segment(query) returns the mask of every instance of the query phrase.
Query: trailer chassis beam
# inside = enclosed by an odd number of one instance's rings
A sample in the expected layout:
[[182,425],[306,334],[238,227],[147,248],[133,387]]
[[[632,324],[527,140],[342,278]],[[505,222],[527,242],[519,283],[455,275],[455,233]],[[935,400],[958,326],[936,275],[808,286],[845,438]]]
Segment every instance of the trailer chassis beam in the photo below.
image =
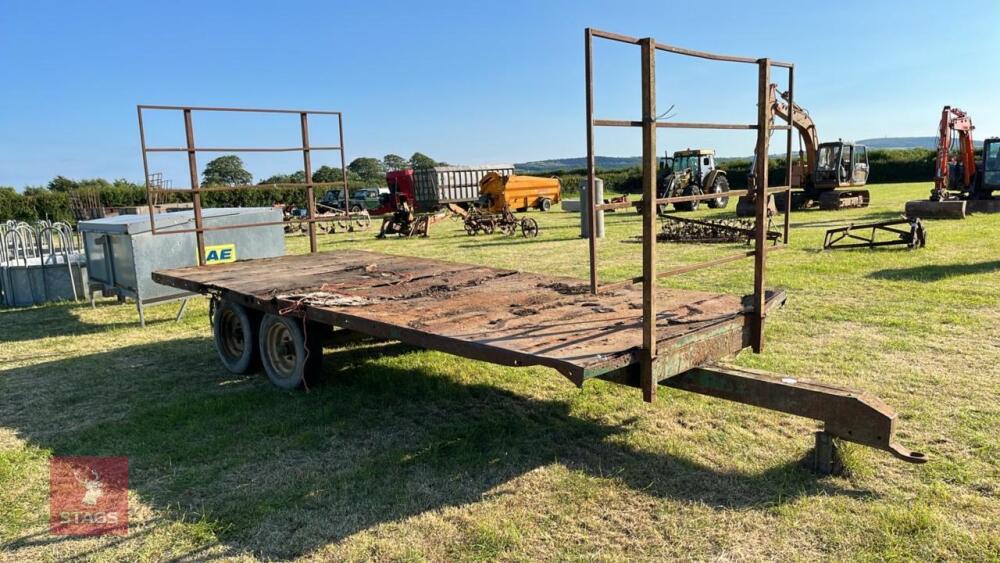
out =
[[[742,368],[724,367],[716,365],[704,365],[673,375],[663,369],[664,376],[657,381],[664,386],[822,421],[825,428],[816,434],[815,468],[818,472],[826,474],[838,472],[840,465],[834,438],[852,442],[888,452],[900,459],[912,463],[923,463],[927,461],[927,455],[900,445],[895,439],[897,413],[879,398],[870,393]],[[618,373],[609,374],[601,378],[621,384],[639,387],[638,370],[625,369]]]

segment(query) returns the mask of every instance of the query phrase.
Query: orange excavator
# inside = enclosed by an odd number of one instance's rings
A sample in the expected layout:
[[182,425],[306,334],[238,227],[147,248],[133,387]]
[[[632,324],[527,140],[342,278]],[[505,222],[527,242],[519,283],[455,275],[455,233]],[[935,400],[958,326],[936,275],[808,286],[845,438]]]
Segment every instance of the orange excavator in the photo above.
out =
[[[793,209],[806,209],[816,207],[823,209],[835,209],[855,207],[868,207],[870,200],[870,191],[863,189],[870,174],[866,146],[840,140],[832,142],[820,143],[816,126],[808,112],[796,103],[791,125],[799,133],[800,147],[798,159],[792,164],[790,184],[793,189],[791,193]],[[790,113],[787,92],[780,92],[776,84],[770,84],[769,95],[772,117],[778,117],[788,122]],[[749,198],[741,197],[738,203],[737,214],[743,216],[753,215],[753,205]],[[784,209],[783,193],[776,201],[778,209]],[[754,181],[752,164],[750,182]]]
[[[966,212],[1000,212],[1000,200],[994,199],[993,192],[1000,189],[1000,138],[987,138],[983,145],[983,161],[976,163],[973,134],[975,127],[968,113],[956,107],[944,106],[941,112],[935,168],[934,184],[928,201],[907,202],[906,215],[928,218],[963,218]],[[957,144],[957,152],[951,151]]]

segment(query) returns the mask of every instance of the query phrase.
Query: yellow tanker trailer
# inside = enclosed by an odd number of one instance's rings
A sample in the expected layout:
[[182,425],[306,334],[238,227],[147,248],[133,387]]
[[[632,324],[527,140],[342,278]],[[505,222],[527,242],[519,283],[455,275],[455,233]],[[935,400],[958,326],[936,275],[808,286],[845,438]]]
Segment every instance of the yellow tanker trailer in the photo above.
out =
[[504,175],[494,172],[490,172],[483,177],[479,184],[480,204],[484,211],[497,213],[502,212],[505,206],[514,211],[525,211],[533,207],[547,212],[552,205],[561,201],[561,184],[559,179],[517,175]]

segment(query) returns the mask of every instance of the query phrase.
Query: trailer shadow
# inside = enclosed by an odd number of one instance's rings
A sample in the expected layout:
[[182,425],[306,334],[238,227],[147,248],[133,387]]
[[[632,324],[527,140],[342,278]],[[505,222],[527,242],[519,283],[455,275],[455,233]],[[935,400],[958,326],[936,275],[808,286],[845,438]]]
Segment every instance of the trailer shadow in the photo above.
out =
[[[756,474],[726,472],[680,455],[638,449],[618,439],[630,431],[628,425],[613,425],[572,415],[570,402],[530,398],[488,385],[459,383],[424,363],[420,351],[395,342],[326,351],[326,379],[307,392],[279,392],[261,376],[236,377],[221,371],[208,338],[191,338],[123,348],[94,355],[0,371],[0,425],[56,455],[128,455],[130,466],[129,484],[141,501],[161,511],[167,519],[206,519],[229,550],[249,551],[267,558],[288,558],[302,555],[371,527],[446,507],[480,503],[497,487],[542,466],[558,464],[596,479],[610,478],[644,494],[726,508],[769,508],[805,495],[869,495],[814,476],[795,460]],[[31,545],[37,539],[27,536],[7,546]]]
[[[139,327],[139,320],[134,303],[122,304],[113,301],[97,302],[96,307],[125,307],[131,314],[130,320],[110,323],[88,323],[82,320],[78,312],[91,307],[88,301],[74,302],[52,303],[37,307],[18,309],[0,309],[0,342],[21,342],[46,338],[104,332],[118,328]],[[162,322],[173,322],[173,318],[160,320],[147,319],[147,327]]]
[[995,260],[975,263],[938,265],[940,264],[929,264],[905,268],[892,268],[880,270],[869,273],[866,277],[870,279],[897,281],[917,281],[932,282],[959,276],[994,273],[1000,270],[1000,260]]

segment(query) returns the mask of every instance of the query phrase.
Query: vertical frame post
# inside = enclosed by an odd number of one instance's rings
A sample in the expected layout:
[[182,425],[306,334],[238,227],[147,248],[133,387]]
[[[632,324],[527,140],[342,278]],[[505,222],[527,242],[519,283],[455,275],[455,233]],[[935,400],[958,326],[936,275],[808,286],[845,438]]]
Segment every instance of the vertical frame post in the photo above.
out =
[[311,253],[317,253],[316,223],[316,206],[311,166],[311,159],[308,126],[308,114],[304,112],[300,114],[301,130],[306,188],[307,208],[309,216],[309,223],[308,228]]
[[643,208],[642,242],[643,248],[643,348],[640,382],[644,401],[653,402],[657,382],[653,372],[653,364],[657,356],[657,343],[656,320],[657,307],[656,298],[656,228],[657,224],[656,203],[656,170],[657,164],[656,141],[656,102],[655,71],[656,43],[651,37],[640,40],[642,72],[642,174]]
[[156,197],[151,189],[150,182],[150,178],[147,149],[145,139],[143,116],[142,108],[137,105],[138,120],[144,175],[147,199],[147,206],[151,224],[151,231],[155,231],[154,206],[154,201]]
[[785,194],[785,198],[783,230],[783,243],[789,245],[791,202],[792,197],[791,188],[792,160],[792,153],[793,137],[796,131],[794,125],[795,115],[794,92],[794,67],[788,68],[788,103],[789,129],[787,130],[786,153],[786,185],[790,188]]
[[588,233],[591,293],[596,295],[598,287],[596,256],[597,235],[596,230],[597,224],[595,208],[596,204],[595,175],[596,171],[593,122],[594,103],[592,59],[592,32],[590,28],[585,28],[585,71],[586,93],[586,129],[587,151],[587,201],[583,203],[588,206]]
[[765,314],[766,268],[766,245],[768,202],[768,156],[771,120],[771,107],[769,101],[770,79],[770,59],[758,59],[759,72],[758,93],[758,108],[756,158],[755,231],[754,266],[753,318],[751,342],[754,352],[760,353],[763,348]]
[[183,110],[190,180],[191,184],[197,247],[199,265],[205,265],[205,248],[200,187],[194,136],[192,113],[192,109]]
[[341,161],[342,178],[344,201],[344,213],[350,213],[349,201],[348,178],[348,174],[346,168],[346,160],[344,144],[344,135],[342,114],[338,112],[337,114],[339,135],[339,146]]

